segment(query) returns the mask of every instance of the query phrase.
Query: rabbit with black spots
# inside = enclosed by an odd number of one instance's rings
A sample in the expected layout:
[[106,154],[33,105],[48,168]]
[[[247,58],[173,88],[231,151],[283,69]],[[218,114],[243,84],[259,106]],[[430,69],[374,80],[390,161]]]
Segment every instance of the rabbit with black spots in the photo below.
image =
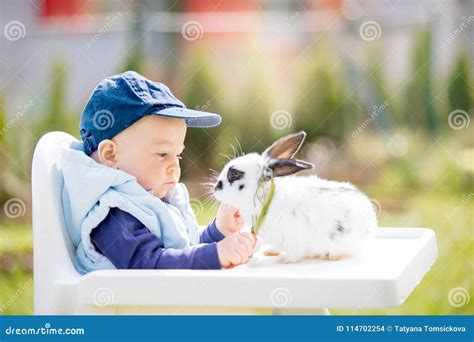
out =
[[368,197],[351,184],[322,179],[315,175],[305,176],[293,175],[302,170],[312,169],[314,165],[305,161],[294,159],[295,155],[302,145],[306,135],[305,131],[280,138],[261,154],[251,153],[241,156],[229,161],[218,176],[214,191],[214,195],[218,201],[226,203],[238,208],[244,220],[262,240],[283,253],[281,261],[286,262],[297,262],[304,258],[317,257],[329,260],[335,260],[360,253],[375,234],[377,223],[376,213]]

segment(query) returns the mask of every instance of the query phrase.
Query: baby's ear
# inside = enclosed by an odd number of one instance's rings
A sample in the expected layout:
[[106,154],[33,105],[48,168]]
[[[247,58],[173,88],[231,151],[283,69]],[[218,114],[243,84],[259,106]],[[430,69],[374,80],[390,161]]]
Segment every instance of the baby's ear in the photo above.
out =
[[109,167],[116,168],[118,167],[118,147],[116,143],[109,139],[107,139],[100,142],[98,146],[97,153],[97,158],[100,163]]

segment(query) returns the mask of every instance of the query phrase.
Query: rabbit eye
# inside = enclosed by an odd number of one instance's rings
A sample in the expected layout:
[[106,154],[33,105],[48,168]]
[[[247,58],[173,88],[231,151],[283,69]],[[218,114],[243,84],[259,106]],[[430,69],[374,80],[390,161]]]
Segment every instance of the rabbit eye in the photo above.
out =
[[232,168],[229,168],[227,176],[229,183],[231,184],[235,181],[240,179],[243,177],[244,173],[243,171],[240,171],[231,167]]

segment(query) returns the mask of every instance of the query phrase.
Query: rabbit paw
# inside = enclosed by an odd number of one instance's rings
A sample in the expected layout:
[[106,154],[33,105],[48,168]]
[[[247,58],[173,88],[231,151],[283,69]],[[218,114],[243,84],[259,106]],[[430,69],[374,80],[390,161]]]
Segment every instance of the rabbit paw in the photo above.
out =
[[280,256],[279,262],[284,263],[296,263],[302,260],[303,258],[302,256],[295,254],[287,253]]

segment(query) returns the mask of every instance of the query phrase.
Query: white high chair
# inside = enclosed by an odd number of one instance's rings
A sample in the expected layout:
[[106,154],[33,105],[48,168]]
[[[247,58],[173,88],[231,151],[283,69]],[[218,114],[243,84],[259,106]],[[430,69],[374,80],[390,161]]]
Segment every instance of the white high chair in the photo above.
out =
[[63,185],[59,156],[59,146],[76,139],[64,132],[51,132],[42,137],[35,149],[32,170],[34,268],[34,314],[303,314],[328,314],[327,308],[347,308],[352,309],[383,308],[401,305],[431,267],[437,256],[437,246],[434,231],[422,228],[380,228],[375,240],[365,255],[338,261],[306,260],[296,264],[277,263],[277,257],[264,256],[259,250],[249,263],[231,269],[215,270],[111,270],[97,271],[81,276],[75,269],[72,262],[75,252],[65,226],[61,204],[61,193]]

